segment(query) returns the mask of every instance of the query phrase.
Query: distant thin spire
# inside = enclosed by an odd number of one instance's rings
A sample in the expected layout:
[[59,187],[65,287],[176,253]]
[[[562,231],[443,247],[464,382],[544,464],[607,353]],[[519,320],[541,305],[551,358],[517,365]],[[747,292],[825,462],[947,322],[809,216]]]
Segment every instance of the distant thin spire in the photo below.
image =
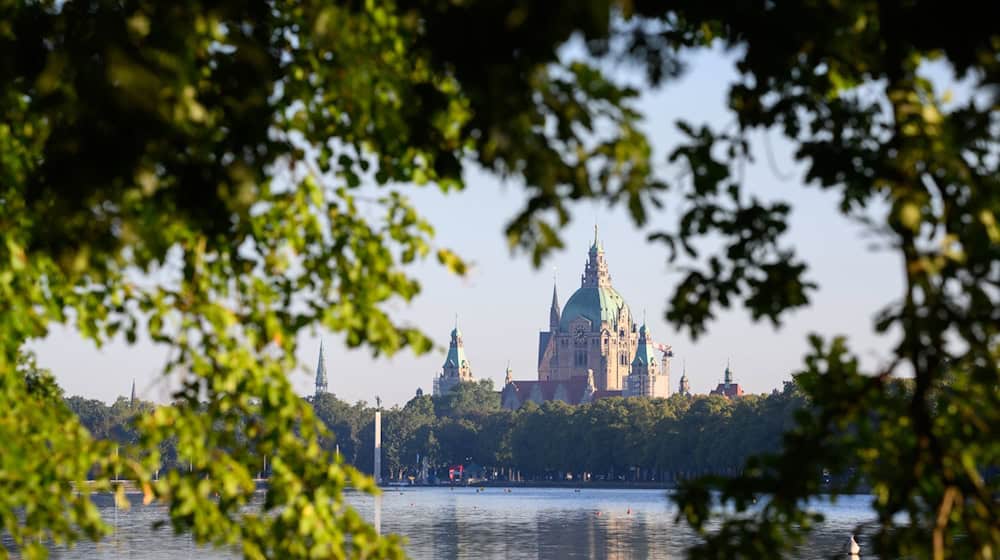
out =
[[558,299],[556,282],[554,276],[552,299],[550,309],[550,326],[553,330],[557,327],[560,321],[561,313]]
[[135,380],[134,377],[132,381],[130,401],[129,407],[132,408],[135,406],[136,400],[136,391]]
[[323,341],[321,341],[315,379],[315,397],[328,392],[328,377],[325,362]]

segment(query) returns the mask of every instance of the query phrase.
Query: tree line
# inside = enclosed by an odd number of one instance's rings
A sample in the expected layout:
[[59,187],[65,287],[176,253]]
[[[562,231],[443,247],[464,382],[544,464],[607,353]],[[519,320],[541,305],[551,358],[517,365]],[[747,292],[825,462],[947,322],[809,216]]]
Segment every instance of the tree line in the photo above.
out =
[[[404,405],[382,410],[382,477],[391,481],[420,477],[422,464],[428,465],[427,474],[444,478],[450,465],[477,465],[486,476],[503,480],[515,475],[527,480],[612,480],[668,482],[705,474],[733,474],[741,471],[747,456],[780,451],[782,434],[793,425],[794,412],[803,407],[806,401],[793,382],[769,395],[749,395],[733,400],[718,396],[692,396],[674,395],[667,399],[610,398],[579,406],[559,402],[529,403],[517,411],[501,409],[499,394],[490,380],[462,384],[444,396],[417,395]],[[374,408],[364,401],[350,404],[329,393],[307,398],[328,433],[320,442],[326,450],[339,452],[345,461],[367,473],[373,470]],[[64,400],[95,438],[132,446],[139,441],[133,422],[138,414],[152,409],[154,404],[120,397],[113,405],[76,396]],[[178,468],[175,451],[168,441],[161,451],[164,469]],[[258,470],[265,471],[263,458]]]

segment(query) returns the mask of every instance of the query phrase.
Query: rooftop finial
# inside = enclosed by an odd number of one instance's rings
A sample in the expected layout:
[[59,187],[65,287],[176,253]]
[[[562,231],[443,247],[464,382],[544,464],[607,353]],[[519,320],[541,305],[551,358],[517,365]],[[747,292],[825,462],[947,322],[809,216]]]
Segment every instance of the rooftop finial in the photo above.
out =
[[595,219],[594,232],[594,247],[598,247],[599,243],[598,230],[598,225]]

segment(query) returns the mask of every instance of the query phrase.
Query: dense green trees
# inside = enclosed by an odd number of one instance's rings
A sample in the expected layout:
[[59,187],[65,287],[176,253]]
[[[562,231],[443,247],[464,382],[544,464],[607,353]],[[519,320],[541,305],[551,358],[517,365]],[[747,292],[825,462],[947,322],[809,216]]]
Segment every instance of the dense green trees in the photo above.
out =
[[[673,397],[666,399],[605,399],[589,405],[573,406],[557,401],[513,411],[499,409],[499,395],[488,381],[462,385],[444,397],[416,396],[403,406],[383,410],[383,478],[401,480],[418,476],[424,457],[434,472],[450,465],[474,463],[505,476],[512,468],[527,480],[563,480],[569,475],[607,480],[672,481],[709,473],[731,473],[741,471],[747,456],[780,451],[782,432],[791,427],[794,412],[805,405],[804,397],[790,383],[783,392],[766,396],[752,395],[732,401],[717,396]],[[318,417],[332,434],[321,442],[328,451],[338,450],[345,461],[368,473],[373,469],[373,408],[364,403],[347,404],[329,393],[310,399]],[[140,411],[151,408],[149,402],[130,407],[125,397],[110,405],[73,396],[65,401],[93,435],[122,444],[134,443],[135,434],[132,424]],[[163,468],[178,466],[169,462]]]

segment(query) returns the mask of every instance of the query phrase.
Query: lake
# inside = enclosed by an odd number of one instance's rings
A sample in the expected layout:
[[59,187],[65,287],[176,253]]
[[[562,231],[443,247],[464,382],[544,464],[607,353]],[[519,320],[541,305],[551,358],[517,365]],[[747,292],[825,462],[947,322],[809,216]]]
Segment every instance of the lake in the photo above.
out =
[[[557,558],[604,559],[683,559],[683,551],[698,538],[684,523],[674,523],[676,511],[661,490],[541,488],[514,488],[509,494],[501,488],[488,488],[479,493],[473,488],[419,488],[387,488],[379,498],[351,493],[347,500],[384,533],[397,533],[407,538],[406,551],[414,559],[482,558],[539,559]],[[105,518],[117,528],[116,533],[101,543],[82,543],[71,549],[53,549],[53,558],[74,559],[228,559],[240,557],[237,551],[196,547],[187,536],[175,536],[171,529],[152,530],[151,523],[166,516],[164,507],[135,505],[129,511],[117,510],[110,504],[101,508]],[[855,525],[873,518],[869,507],[871,496],[850,496],[816,506],[827,519],[795,557],[805,560],[837,557]]]

